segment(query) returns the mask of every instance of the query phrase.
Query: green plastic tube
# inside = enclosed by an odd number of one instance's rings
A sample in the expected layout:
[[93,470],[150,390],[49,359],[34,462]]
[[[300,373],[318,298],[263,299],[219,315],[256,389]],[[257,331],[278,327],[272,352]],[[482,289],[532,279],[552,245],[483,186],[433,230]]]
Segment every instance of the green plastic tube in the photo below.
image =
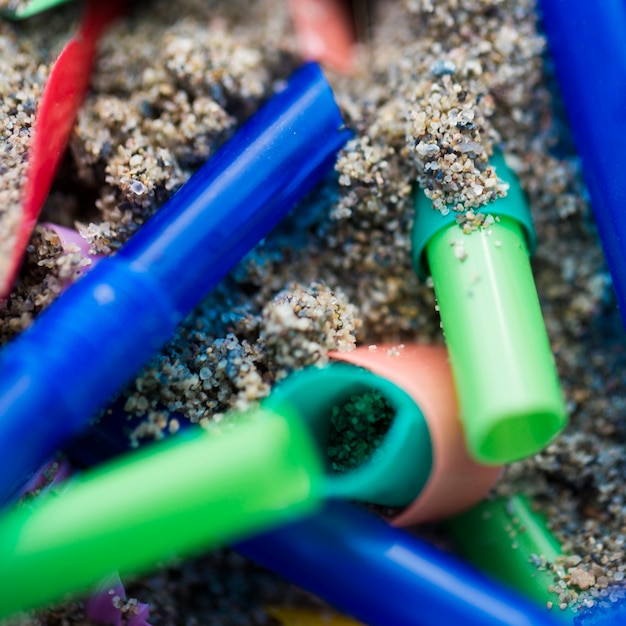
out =
[[[433,464],[433,454],[428,424],[419,406],[405,391],[390,381],[364,369],[346,364],[334,363],[322,368],[310,367],[294,374],[278,385],[264,402],[265,406],[279,413],[295,411],[307,426],[320,451],[326,467],[324,493],[326,497],[343,498],[390,506],[405,506],[418,497],[430,475]],[[355,468],[344,472],[333,472],[328,451],[333,407],[341,404],[354,395],[373,390],[380,392],[394,412],[390,427],[379,446]]]
[[416,193],[416,217],[413,229],[413,257],[416,270],[421,276],[431,273],[458,396],[461,416],[470,453],[477,461],[489,465],[505,464],[531,455],[544,448],[567,424],[567,415],[532,273],[529,256],[536,239],[527,205],[518,182],[500,155],[492,159],[498,175],[510,185],[507,196],[483,208],[483,213],[492,215],[494,219],[488,226],[465,234],[456,222],[456,213],[451,210],[447,216],[435,210],[423,192]]
[[191,436],[184,434],[162,444],[157,444],[102,466],[78,478],[59,495],[52,495],[31,505],[22,505],[0,518],[0,617],[63,600],[67,594],[85,591],[112,572],[119,571],[122,576],[140,573],[155,565],[249,535],[295,519],[314,510],[320,500],[322,464],[314,444],[300,420],[283,417],[263,410],[219,431],[204,432],[200,429]]
[[26,3],[17,10],[14,11],[10,10],[3,11],[3,15],[11,19],[24,19],[35,15],[41,12],[46,11],[58,5],[68,2],[70,0],[31,0]]
[[551,607],[553,614],[565,623],[573,623],[574,616],[570,608],[561,609],[558,591],[559,578],[553,568],[562,553],[560,544],[549,529],[544,518],[533,510],[527,498],[519,494],[509,498],[495,498],[486,500],[469,510],[447,521],[445,527],[454,540],[459,553],[481,570],[542,604]]

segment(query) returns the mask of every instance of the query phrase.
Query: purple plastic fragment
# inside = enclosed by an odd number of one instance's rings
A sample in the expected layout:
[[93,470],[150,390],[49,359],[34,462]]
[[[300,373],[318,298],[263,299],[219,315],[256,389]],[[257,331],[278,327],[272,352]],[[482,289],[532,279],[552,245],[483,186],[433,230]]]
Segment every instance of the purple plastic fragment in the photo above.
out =
[[148,621],[150,614],[148,604],[130,601],[125,601],[126,595],[124,587],[118,575],[115,574],[101,584],[98,590],[85,602],[85,615],[88,619],[97,623],[109,626],[150,626]]
[[[150,616],[149,605],[131,600],[126,602],[126,592],[117,572],[103,583],[85,603],[85,616],[91,621],[108,626],[151,626],[148,621]],[[72,465],[66,460],[55,460],[48,462],[38,470],[21,492],[20,497],[36,492],[39,496],[46,491],[51,489],[71,477],[74,472]]]
[[73,469],[70,463],[66,460],[59,460],[53,459],[44,464],[33,476],[24,487],[18,497],[22,497],[27,494],[35,492],[42,492],[56,486],[69,478],[73,474]]

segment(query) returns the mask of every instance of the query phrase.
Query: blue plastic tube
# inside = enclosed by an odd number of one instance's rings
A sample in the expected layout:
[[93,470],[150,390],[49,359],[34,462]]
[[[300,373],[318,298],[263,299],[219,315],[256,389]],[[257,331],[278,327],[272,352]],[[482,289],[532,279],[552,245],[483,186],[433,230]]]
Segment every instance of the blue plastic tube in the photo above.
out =
[[622,0],[541,0],[539,4],[543,17],[543,22],[572,133],[582,162],[583,172],[623,321],[626,321],[626,220],[623,215],[626,208],[626,114],[626,3]]
[[262,107],[115,256],[100,261],[91,272],[70,288],[37,319],[33,326],[8,345],[0,355],[0,502],[5,502],[53,452],[85,426],[96,411],[172,336],[178,323],[210,291],[257,242],[264,238],[299,200],[332,169],[338,151],[350,135],[344,124],[329,85],[317,64],[307,64],[292,76],[285,87]]
[[331,502],[320,512],[304,520],[237,544],[234,548],[253,560],[315,594],[340,610],[371,626],[439,626],[450,624],[469,626],[549,626],[557,624],[547,611],[492,581],[455,558],[405,532],[387,525],[383,520],[345,503]]

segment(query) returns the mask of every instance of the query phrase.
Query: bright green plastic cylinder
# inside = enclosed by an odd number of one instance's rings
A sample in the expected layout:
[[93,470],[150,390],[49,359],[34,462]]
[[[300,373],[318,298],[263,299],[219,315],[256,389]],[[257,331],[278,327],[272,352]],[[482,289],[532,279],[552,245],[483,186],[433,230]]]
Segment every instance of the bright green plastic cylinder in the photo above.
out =
[[139,573],[176,557],[182,557],[292,520],[313,510],[318,503],[323,464],[300,419],[287,419],[267,411],[218,432],[199,432],[190,437],[185,435],[105,465],[79,478],[59,495],[53,495],[31,505],[23,505],[0,519],[0,618],[18,611],[61,601],[68,592],[85,591],[113,572],[119,571],[122,576]]
[[560,579],[554,568],[562,557],[561,547],[556,538],[550,531],[544,518],[533,510],[525,496],[515,495],[509,498],[495,498],[486,500],[475,507],[447,521],[446,528],[455,541],[457,551],[465,558],[489,575],[534,599],[544,606],[551,606],[554,617],[561,618],[561,623],[573,623],[573,614],[569,608],[561,609],[559,595],[563,591],[559,584]]
[[567,415],[531,269],[527,239],[522,224],[528,229],[530,218],[521,189],[501,158],[498,162],[497,174],[511,184],[507,198],[482,208],[483,213],[495,215],[493,223],[466,234],[456,223],[454,212],[446,216],[435,210],[422,192],[418,194],[413,238],[416,267],[425,262],[432,278],[460,405],[461,417],[470,454],[479,462],[489,465],[505,464],[531,455],[543,449],[567,424]]

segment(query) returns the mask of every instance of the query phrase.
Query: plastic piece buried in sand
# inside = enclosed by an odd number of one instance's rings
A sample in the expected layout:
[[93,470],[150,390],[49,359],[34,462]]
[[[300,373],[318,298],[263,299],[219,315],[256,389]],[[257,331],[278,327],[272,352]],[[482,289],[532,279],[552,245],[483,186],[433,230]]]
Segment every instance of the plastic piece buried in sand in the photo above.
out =
[[423,277],[431,273],[459,400],[460,410],[470,453],[477,461],[487,464],[505,464],[534,454],[550,443],[567,424],[567,414],[528,256],[537,243],[529,211],[519,183],[500,155],[495,155],[491,162],[500,178],[509,184],[508,195],[484,207],[482,212],[493,217],[473,232],[464,233],[456,221],[457,212],[451,209],[447,215],[434,209],[422,190],[416,193],[416,216],[412,233],[413,259],[416,272]]
[[99,261],[104,257],[100,255],[90,255],[89,250],[89,244],[76,230],[58,225],[50,222],[46,222],[41,225],[56,234],[64,253],[78,253],[81,260],[80,264],[75,266],[71,276],[68,276],[64,284],[66,288],[90,270]]
[[308,60],[315,60],[340,72],[348,74],[352,71],[357,36],[355,23],[351,8],[351,4],[345,0],[288,0],[289,6],[296,32],[302,56]]
[[[560,597],[566,590],[560,582],[560,576],[567,573],[570,578],[570,585],[581,590],[595,584],[595,579],[583,568],[574,568],[567,563],[567,557],[557,539],[552,533],[542,515],[534,511],[531,502],[524,496],[519,494],[509,497],[497,497],[486,500],[475,507],[445,522],[445,526],[453,537],[458,552],[481,570],[535,600],[542,606],[548,606],[557,623],[578,626],[621,626],[626,623],[626,590],[620,582],[610,586],[595,597],[591,596],[591,607],[581,602],[562,603]],[[557,574],[556,568],[562,569],[562,574]]]
[[69,2],[71,0],[15,0],[1,13],[6,17],[12,19],[24,19],[48,10],[62,4]]
[[0,264],[0,299],[8,296],[16,279],[25,251],[59,165],[64,154],[81,104],[87,91],[96,54],[98,41],[106,29],[125,9],[128,3],[124,0],[89,0],[77,34],[68,42],[55,62],[46,84],[36,112],[33,130],[33,140],[28,157],[29,162],[24,185],[20,219],[16,223],[16,231],[10,236],[13,238],[11,256]]
[[626,132],[622,87],[626,78],[626,52],[623,44],[626,34],[626,4],[621,0],[605,0],[594,2],[583,0],[541,0],[538,7],[547,38],[548,50],[552,59],[573,137],[582,162],[582,172],[590,197],[590,202],[598,229],[623,322],[626,327],[626,221],[623,216],[626,203],[626,184],[624,179]]
[[0,454],[4,460],[0,479],[0,502],[6,502],[42,463],[87,425],[91,418],[173,334],[177,325],[256,243],[263,239],[312,188],[331,172],[337,153],[351,134],[345,126],[330,87],[319,66],[311,62],[293,74],[284,88],[263,105],[114,256],[103,259],[45,310],[33,324],[0,352]]
[[561,611],[559,595],[564,590],[559,585],[559,578],[553,569],[562,555],[561,546],[548,528],[545,520],[531,508],[529,501],[522,494],[509,497],[496,497],[487,499],[476,506],[446,521],[445,527],[454,539],[456,551],[480,569],[537,601],[542,606],[550,606],[556,617],[567,623],[573,623],[573,615],[569,609]]
[[125,589],[118,575],[116,574],[109,577],[99,585],[91,597],[85,601],[85,617],[96,624],[102,624],[108,626],[151,626],[149,622],[150,612],[148,604],[138,602],[128,611],[123,611],[116,599],[126,598]]
[[[347,353],[337,352],[329,354],[336,361],[323,368],[309,367],[294,373],[274,387],[270,395],[262,401],[262,406],[278,414],[296,414],[307,426],[327,469],[321,487],[324,498],[342,498],[387,506],[406,507],[393,518],[392,524],[405,526],[446,517],[467,509],[485,497],[500,475],[500,468],[480,465],[469,457],[458,417],[458,408],[446,351],[443,346],[408,345],[402,348],[381,346],[375,351],[362,347]],[[359,451],[353,466],[343,471],[332,470],[334,456],[330,446],[333,429],[333,410],[355,396],[376,392],[386,403],[391,414],[390,425],[375,441],[365,441],[362,427],[357,443],[369,449],[366,457]],[[90,466],[112,456],[130,451],[127,432],[142,420],[129,421],[123,412],[114,409],[112,413],[93,425],[63,451],[72,462],[81,466]],[[352,419],[360,423],[368,423],[367,404],[355,409]],[[344,439],[347,448],[348,440],[341,432],[338,440]]]
[[76,230],[45,221],[42,225],[46,228],[53,231],[58,237],[64,252],[69,252],[76,250],[86,259],[90,259],[99,260],[104,257],[98,256],[89,256],[89,244]]

